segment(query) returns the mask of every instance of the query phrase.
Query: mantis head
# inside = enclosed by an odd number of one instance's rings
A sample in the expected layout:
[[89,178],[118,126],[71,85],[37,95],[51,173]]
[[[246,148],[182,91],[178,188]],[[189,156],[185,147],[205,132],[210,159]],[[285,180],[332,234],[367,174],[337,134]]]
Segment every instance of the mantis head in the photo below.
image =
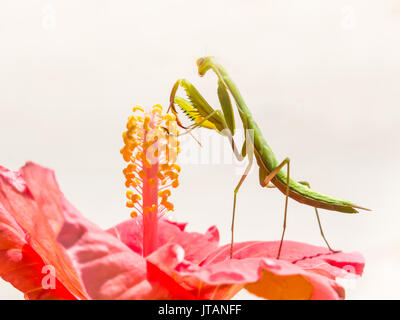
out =
[[198,72],[200,76],[204,76],[206,72],[210,69],[214,62],[214,57],[212,56],[208,56],[206,57],[202,57],[198,59],[197,59],[196,63],[198,67]]

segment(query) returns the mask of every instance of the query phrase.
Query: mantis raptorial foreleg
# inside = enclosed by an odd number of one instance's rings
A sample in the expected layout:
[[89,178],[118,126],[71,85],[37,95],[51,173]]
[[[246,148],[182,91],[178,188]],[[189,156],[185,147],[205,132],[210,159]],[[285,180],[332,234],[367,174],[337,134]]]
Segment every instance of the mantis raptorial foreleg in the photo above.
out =
[[283,228],[281,239],[278,252],[277,259],[281,258],[280,257],[284,237],[286,229],[287,213],[288,202],[289,194],[290,171],[290,160],[289,158],[285,158],[280,165],[279,165],[272,171],[266,176],[262,184],[263,187],[267,186],[269,182],[273,179],[284,166],[287,165],[287,175],[285,199],[284,219]]
[[170,98],[170,102],[169,107],[167,111],[167,113],[171,110],[172,112],[176,117],[177,124],[182,128],[184,129],[188,129],[188,127],[183,126],[179,119],[177,115],[177,112],[175,108],[174,101],[176,94],[181,82],[181,80],[177,80],[174,85],[171,91]]
[[[184,136],[185,135],[190,133],[195,129],[202,126],[202,124],[206,122],[210,118],[216,114],[219,111],[215,110],[214,111],[203,119],[202,119],[195,124],[190,127],[184,128],[187,129],[184,133],[176,135],[176,137]],[[176,115],[176,119],[178,118]]]
[[[329,250],[334,253],[340,252],[340,250],[333,250],[329,244],[324,234],[324,233],[320,219],[318,209],[314,207],[318,223],[321,235]],[[308,182],[304,181],[298,181],[299,183],[308,187],[309,188],[311,188],[310,184]]]
[[[234,120],[232,108],[228,94],[222,82],[219,82],[218,93],[219,98],[223,113],[218,110],[214,110],[207,102],[194,86],[188,81],[184,79],[176,81],[171,91],[169,102],[170,102],[169,108],[175,116],[177,120],[178,125],[184,129],[188,130],[181,135],[189,133],[196,128],[201,127],[205,127],[209,129],[214,129],[218,131],[229,139],[233,152],[238,161],[242,161],[245,157],[238,150],[233,138],[234,126]],[[183,126],[178,116],[178,114],[175,108],[175,102],[185,112],[187,116],[197,123],[190,127]],[[176,96],[179,87],[182,87],[191,101],[190,102]],[[197,120],[201,118],[201,122]]]

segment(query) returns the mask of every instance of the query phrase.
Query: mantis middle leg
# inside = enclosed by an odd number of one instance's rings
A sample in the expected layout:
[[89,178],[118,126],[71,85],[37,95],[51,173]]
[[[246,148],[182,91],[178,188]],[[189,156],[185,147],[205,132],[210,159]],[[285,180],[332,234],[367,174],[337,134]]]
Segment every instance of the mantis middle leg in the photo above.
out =
[[289,194],[290,172],[290,159],[286,158],[272,171],[270,172],[264,180],[262,184],[263,187],[268,186],[268,184],[278,173],[286,164],[287,166],[287,173],[286,190],[285,207],[284,212],[284,216],[283,229],[280,243],[277,258],[279,260],[283,243],[283,242],[286,229],[287,213],[287,211]]

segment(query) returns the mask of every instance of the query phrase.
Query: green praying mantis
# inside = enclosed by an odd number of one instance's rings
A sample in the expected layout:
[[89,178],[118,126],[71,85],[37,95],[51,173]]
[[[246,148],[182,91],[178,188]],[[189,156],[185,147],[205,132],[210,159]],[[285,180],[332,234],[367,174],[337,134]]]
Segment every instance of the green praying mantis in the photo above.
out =
[[[324,234],[319,215],[318,208],[347,213],[358,213],[357,209],[369,210],[358,205],[323,194],[311,189],[310,184],[304,181],[296,181],[290,177],[290,158],[285,158],[282,162],[278,161],[259,128],[236,85],[223,67],[212,57],[208,56],[197,60],[198,74],[203,77],[209,69],[216,74],[218,81],[218,94],[221,110],[215,110],[210,105],[193,85],[185,79],[181,79],[176,82],[171,91],[169,108],[175,115],[179,126],[188,130],[185,134],[198,127],[216,131],[229,139],[234,154],[240,162],[248,157],[248,164],[234,191],[233,208],[231,228],[231,234],[230,257],[232,258],[233,252],[236,205],[238,191],[249,173],[255,156],[259,170],[259,182],[262,187],[273,188],[275,187],[285,195],[283,230],[277,256],[279,260],[286,229],[288,201],[289,197],[308,206],[314,207],[321,235],[327,246],[332,252],[336,252],[330,246]],[[235,124],[233,108],[230,95],[234,98],[245,132],[245,141],[240,153],[233,139],[235,132]],[[189,127],[184,126],[179,120],[176,105],[195,123]],[[186,93],[188,100],[176,95],[180,86]],[[286,170],[282,169],[286,166]]]

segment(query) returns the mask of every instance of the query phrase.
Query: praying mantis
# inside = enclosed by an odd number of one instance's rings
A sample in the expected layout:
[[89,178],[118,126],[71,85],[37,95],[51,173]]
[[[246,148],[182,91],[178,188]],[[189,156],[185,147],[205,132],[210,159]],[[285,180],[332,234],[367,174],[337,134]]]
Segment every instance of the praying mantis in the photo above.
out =
[[[348,201],[338,199],[318,192],[311,189],[310,184],[304,181],[296,181],[290,177],[290,161],[288,157],[279,163],[264,137],[245,102],[240,92],[231,78],[223,67],[211,55],[197,60],[198,74],[203,77],[209,69],[216,74],[218,81],[218,94],[221,110],[214,110],[195,87],[185,79],[177,80],[171,91],[169,108],[176,117],[178,125],[188,130],[184,134],[198,127],[206,128],[228,137],[234,154],[240,162],[248,157],[248,164],[234,191],[231,231],[230,258],[233,254],[235,220],[237,197],[238,191],[248,175],[253,164],[254,156],[259,169],[259,182],[262,187],[273,188],[275,187],[285,195],[284,217],[282,234],[276,259],[280,258],[286,228],[288,201],[289,197],[308,206],[314,207],[321,235],[327,246],[333,252],[338,252],[331,248],[324,234],[319,215],[318,208],[345,213],[357,213],[358,209],[371,211]],[[235,132],[235,125],[234,114],[231,99],[231,95],[235,103],[245,131],[245,141],[240,153],[233,139]],[[184,126],[179,120],[176,105],[195,123],[189,127]],[[189,100],[183,98],[176,95],[180,87],[184,89]],[[282,169],[286,166],[286,170]]]

